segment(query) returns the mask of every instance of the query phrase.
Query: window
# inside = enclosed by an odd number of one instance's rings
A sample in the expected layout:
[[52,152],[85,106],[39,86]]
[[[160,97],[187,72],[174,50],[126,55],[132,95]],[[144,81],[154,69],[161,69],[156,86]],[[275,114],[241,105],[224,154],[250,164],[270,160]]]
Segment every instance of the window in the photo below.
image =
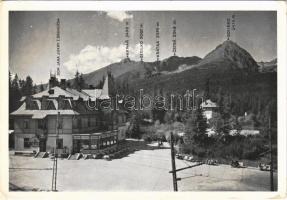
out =
[[28,129],[29,127],[29,120],[24,120],[23,123],[23,127],[24,129]]
[[80,128],[81,128],[81,119],[79,119],[81,118],[77,119],[77,127]]
[[24,148],[30,148],[31,144],[30,143],[30,139],[28,138],[24,138]]
[[97,149],[98,144],[98,140],[96,139],[91,139],[91,149]]
[[56,138],[57,149],[63,149],[63,139],[62,138],[58,138],[57,140]]
[[87,125],[89,127],[91,127],[91,120],[92,119],[88,118]]
[[38,128],[41,129],[45,129],[46,127],[46,121],[42,119],[38,120]]
[[63,125],[63,120],[64,119],[60,118],[58,120],[58,129],[62,129]]
[[36,138],[31,138],[30,141],[30,146],[35,147],[39,147],[39,140]]
[[50,100],[48,101],[47,110],[55,110],[56,109],[54,103]]
[[75,117],[73,117],[72,124],[73,128],[76,129],[77,127],[77,118]]
[[81,142],[80,146],[81,144],[81,149],[89,149],[90,147],[90,140],[88,139],[81,139],[80,142]]
[[66,110],[71,109],[71,106],[69,100],[65,99],[67,100],[64,100],[64,105],[63,109]]

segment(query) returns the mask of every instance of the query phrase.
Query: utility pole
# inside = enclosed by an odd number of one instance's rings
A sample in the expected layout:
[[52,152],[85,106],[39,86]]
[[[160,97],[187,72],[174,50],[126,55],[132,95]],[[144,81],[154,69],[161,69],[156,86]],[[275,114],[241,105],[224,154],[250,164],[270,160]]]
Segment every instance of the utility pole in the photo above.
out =
[[272,153],[273,155],[272,146],[272,138],[271,123],[271,117],[269,114],[269,121],[268,126],[269,138],[270,146],[269,144],[270,150],[270,163],[271,161],[270,166],[270,190],[273,191],[274,191],[273,173],[273,157]]
[[60,112],[57,113],[56,128],[56,142],[55,140],[56,145],[54,149],[54,152],[53,167],[52,184],[52,191],[57,191],[56,187],[57,185],[57,159],[58,155],[57,146],[59,131],[59,118]]
[[171,154],[172,168],[173,184],[174,191],[178,191],[177,182],[176,170],[175,161],[174,143],[173,133],[171,132],[170,136],[171,142]]

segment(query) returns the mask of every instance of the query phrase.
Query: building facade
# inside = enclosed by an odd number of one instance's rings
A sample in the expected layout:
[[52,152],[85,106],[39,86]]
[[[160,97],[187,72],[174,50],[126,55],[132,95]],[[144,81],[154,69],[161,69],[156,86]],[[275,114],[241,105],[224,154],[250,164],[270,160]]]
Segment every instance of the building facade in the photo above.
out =
[[[97,104],[109,99],[108,83],[108,79],[106,78],[103,89],[92,89],[80,91],[67,87],[66,81],[62,79],[60,84],[56,85],[52,82],[56,81],[56,77],[51,77],[48,89],[39,93],[21,98],[22,104],[19,109],[11,113],[14,120],[14,130],[15,150],[34,150],[44,152],[53,152],[57,146],[58,153],[66,153],[70,154],[85,151],[95,151],[115,145],[119,140],[123,140],[125,137],[124,125],[126,121],[126,115],[113,111],[97,109],[93,109],[88,105]],[[121,131],[119,135],[119,128]]]
[[208,99],[207,100],[202,102],[200,106],[203,111],[203,113],[207,120],[211,119],[212,118],[214,113],[217,112],[218,112],[218,107],[216,103],[211,101],[212,100]]

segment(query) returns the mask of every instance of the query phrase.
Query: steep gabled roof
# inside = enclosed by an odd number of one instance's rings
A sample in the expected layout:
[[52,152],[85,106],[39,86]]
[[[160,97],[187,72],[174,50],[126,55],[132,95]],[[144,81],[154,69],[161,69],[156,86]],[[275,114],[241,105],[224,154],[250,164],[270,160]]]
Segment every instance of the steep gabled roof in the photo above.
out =
[[[32,116],[32,118],[39,119],[46,117],[48,115],[56,115],[60,112],[61,115],[78,115],[79,113],[88,114],[90,113],[93,114],[94,110],[87,109],[84,103],[90,100],[90,99],[94,101],[97,99],[109,99],[108,90],[108,78],[106,78],[104,84],[103,89],[90,89],[79,91],[71,88],[67,88],[63,89],[57,86],[54,87],[28,97],[24,97],[20,100],[24,101],[22,105],[21,105],[19,109],[11,113],[12,116],[18,115],[23,115]],[[67,101],[69,108],[64,110],[61,105],[60,111],[59,108],[59,102],[62,102],[62,100]],[[41,103],[41,99],[45,96],[46,98]],[[30,104],[32,105],[31,100],[35,105],[33,108]],[[75,103],[71,101],[73,99],[79,103]],[[26,102],[29,106],[29,109],[27,109]],[[61,97],[58,99],[56,98]]]
[[92,100],[99,99],[108,99],[110,98],[109,95],[108,77],[106,77],[103,87],[103,89],[88,89],[82,90],[82,92],[87,94],[88,95],[89,95]]
[[80,97],[84,100],[86,101],[90,98],[89,97],[88,95],[74,89],[70,88],[66,88],[67,91],[75,96]]
[[43,118],[48,115],[57,115],[59,111],[60,113],[60,115],[78,115],[79,113],[73,110],[26,110],[26,103],[24,102],[20,107],[19,109],[11,113],[12,116],[17,116],[21,115],[32,116],[32,118]]
[[101,94],[102,95],[98,98],[101,99],[109,99],[110,98],[109,95],[109,90],[108,81],[108,77],[106,77],[103,87]]
[[57,86],[54,87],[50,89],[55,91],[51,94],[49,93],[49,89],[43,91],[39,93],[32,95],[32,97],[36,98],[40,98],[44,96],[49,96],[47,97],[53,98],[57,97],[62,96],[73,98],[77,98],[77,96]]
[[85,93],[88,95],[88,96],[92,98],[92,100],[98,99],[101,95],[102,91],[102,89],[85,89],[81,91]]

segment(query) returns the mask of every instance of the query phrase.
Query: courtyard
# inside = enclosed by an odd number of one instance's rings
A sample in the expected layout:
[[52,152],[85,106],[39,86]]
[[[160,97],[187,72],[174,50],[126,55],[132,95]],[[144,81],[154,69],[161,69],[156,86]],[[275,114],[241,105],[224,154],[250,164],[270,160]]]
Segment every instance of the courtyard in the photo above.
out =
[[[57,191],[173,191],[172,175],[168,172],[171,170],[171,158],[168,143],[164,143],[163,147],[158,148],[156,143],[146,143],[142,141],[134,141],[134,146],[136,150],[122,158],[109,161],[101,159],[74,160],[58,159]],[[177,173],[178,178],[182,178],[178,183],[178,191],[269,191],[270,187],[269,183],[270,179],[269,172],[261,171],[257,168],[231,168],[230,165],[223,165],[215,166],[203,164],[199,166],[181,171]],[[9,174],[10,190],[41,191],[47,191],[51,190],[53,160],[49,158],[37,158],[21,156],[16,156],[10,153]],[[196,164],[190,162],[176,159],[176,167],[181,168]],[[277,189],[277,174],[274,172],[274,182]]]

